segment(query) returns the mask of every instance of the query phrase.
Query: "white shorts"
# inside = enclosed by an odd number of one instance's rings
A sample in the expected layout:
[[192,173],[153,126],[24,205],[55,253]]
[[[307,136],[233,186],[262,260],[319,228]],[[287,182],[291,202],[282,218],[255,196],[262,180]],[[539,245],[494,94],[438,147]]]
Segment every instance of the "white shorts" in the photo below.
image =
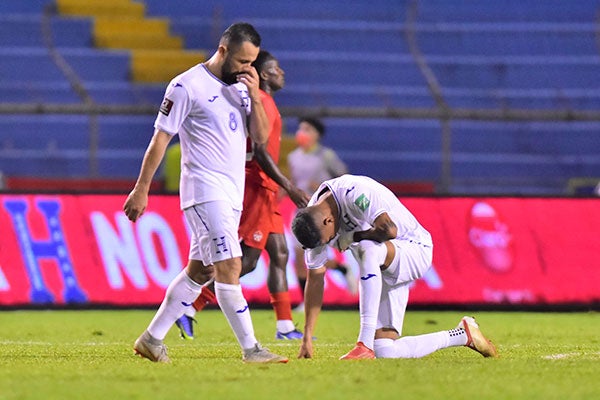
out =
[[414,241],[393,239],[391,241],[396,248],[396,253],[394,259],[386,270],[382,271],[382,291],[378,315],[377,328],[395,328],[401,336],[406,308],[408,302],[410,285],[417,279],[421,278],[431,266],[433,253],[433,248],[427,245],[423,245]]
[[233,209],[229,203],[225,201],[214,201],[195,205],[184,210],[185,217],[191,229],[192,233],[189,256],[189,259],[201,261],[205,265],[211,265],[217,262],[242,256],[241,247],[239,241],[238,234],[241,212]]

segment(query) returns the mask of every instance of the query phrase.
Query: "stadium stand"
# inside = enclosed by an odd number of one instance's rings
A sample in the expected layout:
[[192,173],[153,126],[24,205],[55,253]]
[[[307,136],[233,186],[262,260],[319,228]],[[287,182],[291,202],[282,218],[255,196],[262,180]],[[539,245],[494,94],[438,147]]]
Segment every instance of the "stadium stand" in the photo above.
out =
[[[0,92],[2,103],[77,104],[84,101],[50,55],[44,36],[44,8],[51,4],[60,12],[49,17],[54,46],[75,72],[94,104],[158,107],[167,80],[206,56],[227,24],[243,19],[255,24],[263,37],[263,45],[277,56],[286,72],[286,88],[276,97],[282,109],[360,107],[373,110],[393,108],[434,109],[438,105],[412,52],[408,32],[414,31],[415,44],[436,79],[443,100],[451,109],[581,111],[600,111],[600,59],[598,49],[596,16],[600,9],[599,0],[579,0],[566,7],[560,0],[452,1],[437,0],[348,2],[343,0],[288,2],[269,1],[243,2],[212,0],[144,1],[122,0],[32,0],[25,2],[0,2]],[[446,127],[451,133],[450,193],[513,194],[565,194],[578,179],[593,180],[600,175],[600,121],[490,121],[482,120],[449,120]],[[0,125],[0,169],[6,175],[86,178],[135,179],[155,115],[141,115],[3,115]],[[441,184],[443,119],[342,118],[327,117],[325,143],[339,151],[354,173],[367,174],[388,182],[422,182],[421,188],[432,188]],[[285,127],[290,134],[296,130],[296,115],[287,114]],[[14,137],[31,132],[35,145]],[[414,21],[410,21],[410,7],[417,5]],[[90,139],[93,124],[99,137]]]

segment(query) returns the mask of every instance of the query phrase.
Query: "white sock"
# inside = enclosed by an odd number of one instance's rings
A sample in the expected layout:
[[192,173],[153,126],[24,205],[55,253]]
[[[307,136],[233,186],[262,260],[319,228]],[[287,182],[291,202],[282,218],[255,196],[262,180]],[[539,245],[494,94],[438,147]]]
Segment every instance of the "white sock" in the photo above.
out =
[[276,328],[278,332],[285,333],[292,332],[295,328],[295,326],[292,320],[277,320],[276,324]]
[[189,309],[193,309],[192,304],[199,294],[201,290],[201,286],[188,277],[185,268],[177,275],[169,285],[167,289],[162,303],[147,329],[151,336],[159,340],[163,340],[175,321],[183,315]]
[[465,346],[466,345],[468,341],[468,337],[465,330],[461,328],[457,328],[447,331],[446,331],[449,335],[449,347],[461,346]]
[[374,343],[374,339],[381,296],[382,282],[380,267],[384,262],[387,254],[387,249],[384,244],[371,241],[362,241],[353,252],[359,264],[360,277],[359,284],[360,331],[357,341],[362,342],[369,348],[373,349]]
[[455,346],[463,346],[467,343],[466,334],[463,329],[456,329],[449,331],[442,331],[423,335],[402,337],[396,340],[390,339],[376,339],[374,345],[374,351],[377,358],[420,358],[432,353],[440,349]]
[[218,303],[221,309],[229,323],[242,349],[248,349],[254,347],[257,342],[255,336],[249,308],[242,292],[241,285],[237,285],[215,282],[214,288]]

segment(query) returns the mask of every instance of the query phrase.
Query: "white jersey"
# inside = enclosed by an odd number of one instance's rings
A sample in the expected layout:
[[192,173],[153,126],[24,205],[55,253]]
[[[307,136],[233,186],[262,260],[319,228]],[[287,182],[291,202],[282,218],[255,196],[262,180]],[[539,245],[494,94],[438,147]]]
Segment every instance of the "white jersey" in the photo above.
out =
[[[425,230],[411,213],[388,188],[367,176],[343,175],[343,176],[323,182],[311,198],[308,205],[314,205],[327,189],[332,193],[338,207],[340,224],[338,234],[342,232],[361,231],[372,228],[377,217],[386,212],[397,226],[397,234],[396,239],[411,240],[426,246],[433,246],[431,234]],[[319,268],[327,262],[327,253],[326,244],[313,249],[307,249],[305,253],[305,259],[308,268]],[[328,245],[332,245],[338,240],[336,236]]]
[[154,127],[172,135],[179,134],[181,145],[181,161],[180,200],[182,209],[208,201],[223,200],[228,201],[234,209],[242,210],[245,174],[244,170],[245,160],[248,116],[251,110],[247,87],[241,83],[227,85],[211,73],[203,64],[199,64],[174,78],[168,86],[155,123]]

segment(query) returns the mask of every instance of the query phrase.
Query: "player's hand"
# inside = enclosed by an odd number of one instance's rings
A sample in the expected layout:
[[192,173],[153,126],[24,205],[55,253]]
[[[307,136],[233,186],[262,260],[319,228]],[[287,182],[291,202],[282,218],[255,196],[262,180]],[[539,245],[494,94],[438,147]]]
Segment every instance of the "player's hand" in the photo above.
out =
[[303,340],[298,354],[298,359],[307,358],[312,358],[313,356],[313,350],[312,339],[308,338],[306,338],[306,333]]
[[338,250],[342,252],[346,251],[354,241],[354,231],[349,231],[351,232],[341,232],[338,237],[334,244],[337,249]]
[[147,192],[141,191],[134,188],[128,196],[124,204],[123,209],[126,215],[130,221],[135,222],[144,212],[147,206],[148,202],[148,196]]
[[251,66],[247,66],[242,69],[240,73],[236,76],[238,82],[244,83],[248,89],[248,93],[252,100],[256,100],[260,98],[259,89],[259,85],[260,81],[259,76],[255,68]]
[[305,208],[307,205],[310,198],[305,192],[298,188],[294,186],[293,186],[287,191],[290,198],[298,208]]

